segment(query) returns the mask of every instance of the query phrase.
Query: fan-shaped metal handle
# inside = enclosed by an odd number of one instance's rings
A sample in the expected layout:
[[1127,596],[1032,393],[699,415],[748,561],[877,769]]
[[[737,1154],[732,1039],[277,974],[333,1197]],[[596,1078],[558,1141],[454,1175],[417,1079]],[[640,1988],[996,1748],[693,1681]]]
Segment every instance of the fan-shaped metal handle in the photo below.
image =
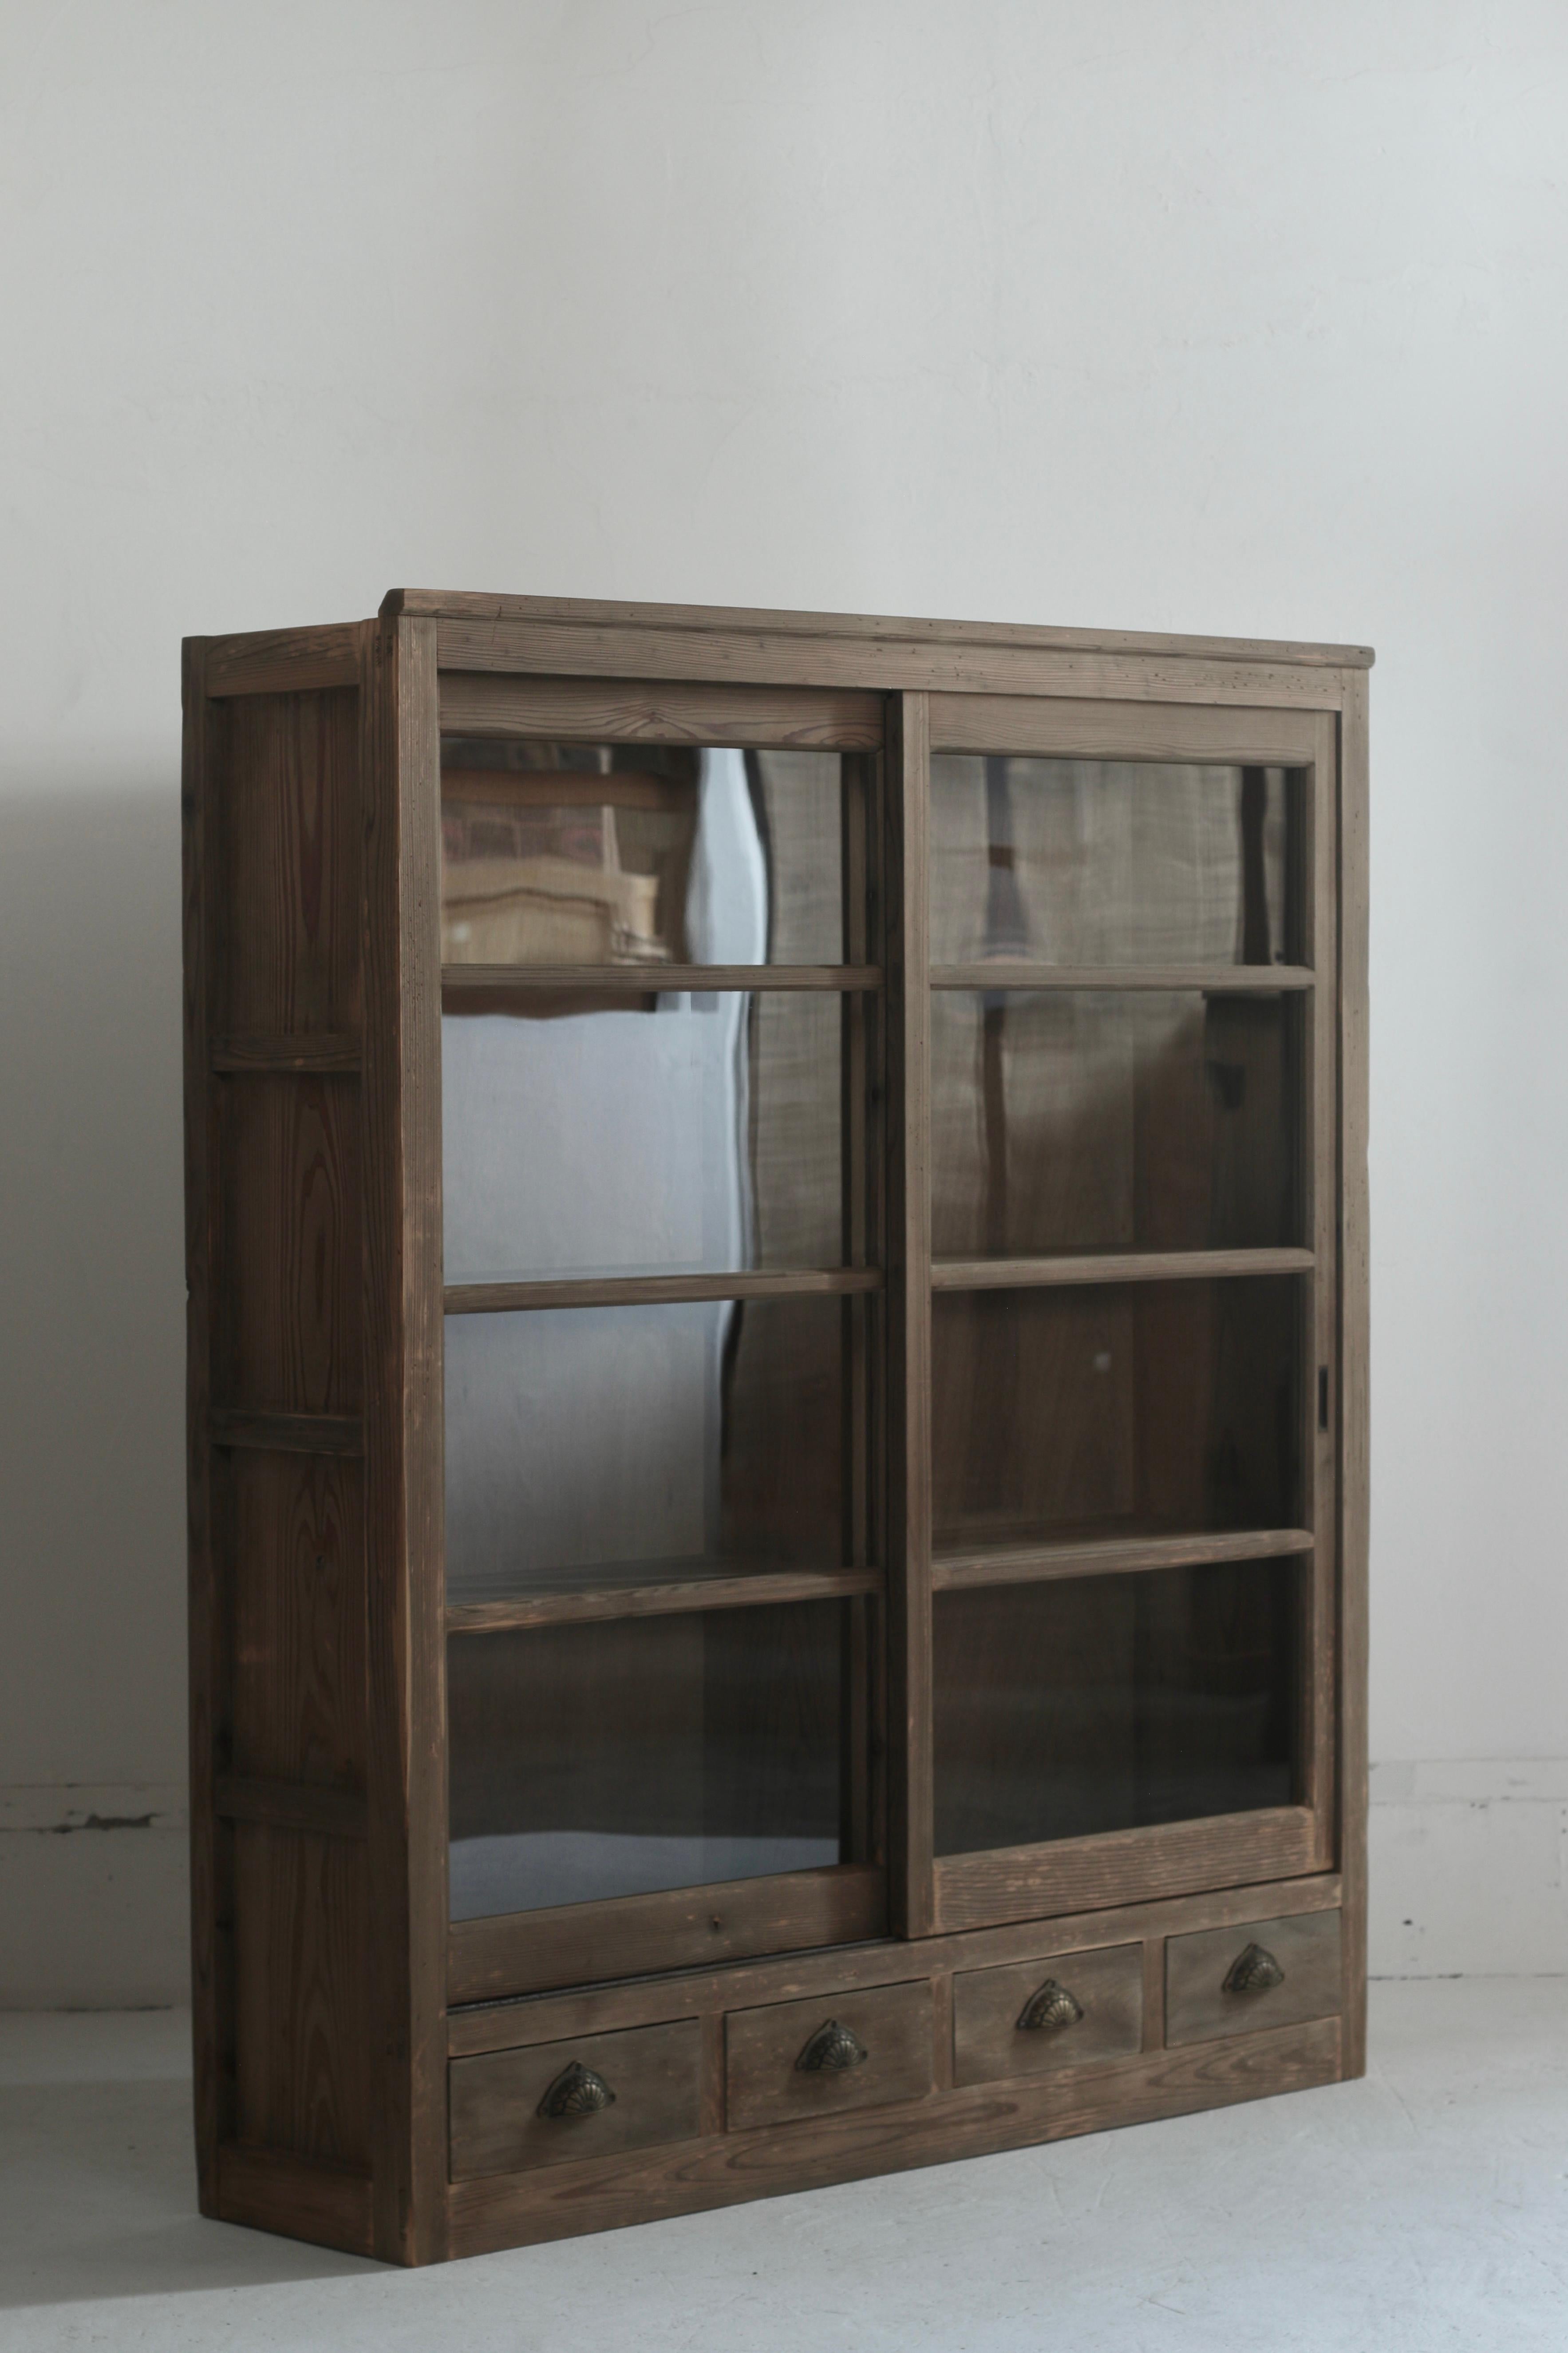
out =
[[796,2072],[840,2072],[863,2064],[868,2057],[868,2049],[851,2031],[831,2018],[811,2036],[795,2063]]
[[1258,1943],[1250,1943],[1234,1962],[1223,1981],[1222,1991],[1245,1995],[1272,1989],[1284,1982],[1285,1972],[1274,1956]]
[[1062,2031],[1079,2021],[1085,2016],[1082,2007],[1069,1989],[1052,1978],[1047,1978],[1028,2000],[1016,2022],[1018,2031],[1055,2033]]
[[579,2063],[573,2063],[550,2084],[536,2112],[541,2118],[552,2119],[584,2116],[601,2112],[616,2103],[616,2094],[598,2073]]

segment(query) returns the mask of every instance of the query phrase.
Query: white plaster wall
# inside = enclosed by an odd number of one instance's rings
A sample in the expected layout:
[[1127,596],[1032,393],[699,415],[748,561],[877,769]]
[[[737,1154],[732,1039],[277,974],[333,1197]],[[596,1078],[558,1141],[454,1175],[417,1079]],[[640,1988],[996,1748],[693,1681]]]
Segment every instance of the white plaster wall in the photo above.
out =
[[[1568,353],[1568,17],[1557,0],[749,0],[667,12],[640,0],[203,5],[182,0],[0,5],[0,1782],[15,1806],[67,1823],[75,1784],[160,1791],[183,1772],[176,773],[180,633],[363,615],[394,582],[1370,639],[1381,652],[1373,680],[1374,1756],[1409,1772],[1424,1821],[1470,1802],[1422,1798],[1420,1774],[1500,1757],[1501,1786],[1568,1752],[1563,1516],[1568,986],[1561,914],[1568,846],[1564,360]],[[178,1977],[166,1836],[0,1829],[8,1920],[0,1997],[28,1998],[47,1944],[97,1999]],[[1394,1844],[1380,1848],[1378,1949],[1400,1953]],[[126,1897],[110,1930],[87,1897],[112,1855]],[[1481,1886],[1457,1832],[1436,1883]]]

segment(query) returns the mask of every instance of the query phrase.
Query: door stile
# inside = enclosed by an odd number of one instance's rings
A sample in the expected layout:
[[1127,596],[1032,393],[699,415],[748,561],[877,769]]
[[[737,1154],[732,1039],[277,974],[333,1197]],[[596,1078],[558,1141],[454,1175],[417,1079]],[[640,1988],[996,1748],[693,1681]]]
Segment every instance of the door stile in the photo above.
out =
[[889,697],[886,768],[886,942],[888,1066],[888,1279],[889,1903],[894,1930],[910,1936],[931,1935],[934,1920],[932,1852],[931,1611],[929,862],[929,699],[921,692]]
[[423,2263],[445,2254],[447,2104],[445,2070],[447,1892],[441,1388],[442,1307],[439,1065],[439,756],[434,624],[403,619],[384,629],[368,624],[363,649],[362,768],[364,811],[365,1426],[369,1705],[370,1970],[374,2250],[385,2260]]
[[1349,2079],[1365,2073],[1368,1580],[1370,1485],[1368,1093],[1369,995],[1368,677],[1364,669],[1344,672],[1344,701],[1340,721],[1340,885],[1339,902],[1340,1174],[1339,1219],[1344,1258],[1339,1330],[1342,1374],[1338,1419],[1341,1453],[1337,1525],[1340,1539],[1338,1672],[1339,1724],[1339,1862],[1343,1886],[1342,2074]]
[[1334,1851],[1337,1530],[1336,1431],[1338,1410],[1338,1003],[1336,888],[1338,860],[1337,783],[1334,721],[1317,718],[1305,844],[1306,889],[1302,955],[1318,977],[1306,1008],[1303,1082],[1306,1232],[1315,1259],[1303,1339],[1304,1503],[1315,1541],[1304,1609],[1302,1672],[1304,1798],[1314,1816],[1317,1867],[1331,1867]]

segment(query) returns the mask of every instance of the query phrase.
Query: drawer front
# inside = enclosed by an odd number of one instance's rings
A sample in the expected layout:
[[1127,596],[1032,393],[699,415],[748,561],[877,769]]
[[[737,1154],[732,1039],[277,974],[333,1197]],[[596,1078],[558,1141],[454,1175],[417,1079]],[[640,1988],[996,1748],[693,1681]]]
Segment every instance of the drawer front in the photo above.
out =
[[1196,2042],[1268,2027],[1288,2025],[1338,2014],[1342,2006],[1340,1914],[1328,1911],[1170,1938],[1166,1947],[1166,2042],[1171,2045]]
[[732,2130],[923,2097],[932,2089],[932,1996],[929,1980],[731,2012],[726,2019],[727,2125]]
[[1043,2073],[1138,2053],[1142,2039],[1142,1947],[1134,1945],[1044,1957],[1017,1965],[959,1973],[953,1980],[954,2083],[960,2085]]
[[698,2135],[700,2026],[694,2020],[458,2060],[449,2065],[451,2179],[455,2180],[625,2151]]

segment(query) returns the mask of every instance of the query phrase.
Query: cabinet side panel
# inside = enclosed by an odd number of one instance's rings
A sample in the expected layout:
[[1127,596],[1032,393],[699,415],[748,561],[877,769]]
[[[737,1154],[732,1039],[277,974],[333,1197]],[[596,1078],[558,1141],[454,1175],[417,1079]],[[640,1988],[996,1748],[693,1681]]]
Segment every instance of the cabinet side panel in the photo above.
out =
[[370,2051],[363,1997],[367,1934],[364,1851],[362,1842],[242,1822],[235,1827],[237,2137],[246,2144],[363,2168],[368,2161]]
[[294,1413],[343,1415],[358,1409],[363,1389],[359,1247],[361,1189],[358,1082],[351,1078],[248,1073],[216,1082],[220,1161],[222,1322],[215,1335],[216,1401],[226,1406]]
[[216,1018],[222,1033],[262,1038],[352,1032],[359,1028],[359,831],[353,788],[358,771],[358,695],[352,688],[330,691],[237,697],[214,706],[223,776],[222,887],[227,914]]
[[365,1608],[362,1474],[357,1460],[236,1449],[228,1468],[228,1523],[233,1550],[232,1768],[241,1775],[363,1789],[365,1765]]
[[336,2243],[363,2246],[370,2144],[371,2034],[363,1994],[371,1942],[363,1816],[367,1750],[364,1498],[358,1410],[363,1391],[358,691],[246,693],[215,703],[200,643],[187,651],[185,832],[193,1889],[198,2141],[204,2210]]

